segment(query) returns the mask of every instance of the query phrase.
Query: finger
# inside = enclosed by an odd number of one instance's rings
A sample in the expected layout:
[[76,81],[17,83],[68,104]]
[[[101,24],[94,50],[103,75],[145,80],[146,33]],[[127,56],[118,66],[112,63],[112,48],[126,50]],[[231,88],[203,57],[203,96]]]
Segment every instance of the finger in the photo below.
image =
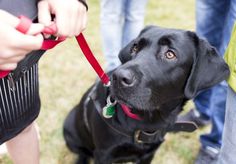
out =
[[17,63],[7,63],[9,64],[0,65],[0,70],[4,71],[9,70],[13,70],[17,67]]
[[11,14],[3,10],[0,10],[0,20],[4,22],[13,27],[16,27],[19,23],[20,22],[19,18],[18,18]]
[[24,59],[26,55],[22,55],[14,57],[10,59],[9,58],[9,63],[17,63]]
[[58,30],[57,33],[58,36],[68,36],[69,32],[68,32],[70,27],[68,26],[70,26],[70,22],[68,18],[67,20],[67,18],[71,17],[66,15],[68,15],[67,13],[63,13],[59,11],[58,13],[56,10],[56,25]]
[[87,12],[85,7],[83,7],[85,6],[81,4],[80,3],[78,12],[75,18],[78,18],[76,19],[77,21],[75,27],[76,27],[75,32],[74,36],[75,34],[76,36],[80,34],[82,31],[83,30],[85,29],[86,23],[87,17],[86,19],[87,15]]
[[30,35],[26,35],[19,33],[17,34],[19,35],[15,35],[15,39],[13,43],[11,44],[15,45],[16,48],[28,51],[37,50],[41,48],[43,42],[43,38],[42,34],[34,35],[36,36]]
[[33,23],[27,33],[29,35],[36,35],[42,32],[44,28],[44,25],[39,23]]
[[87,23],[87,14],[86,13],[82,13],[82,16],[79,16],[83,19],[80,20],[80,27],[79,25],[76,32],[76,36],[80,34],[81,32],[85,30]]
[[10,49],[1,52],[0,60],[0,64],[2,64],[8,62],[16,61],[18,57],[19,59],[20,60],[26,56],[26,54],[30,51],[28,50],[29,51],[22,49],[16,48],[14,49],[8,50]]
[[75,28],[76,28],[74,32],[74,36],[75,34],[76,36],[80,34],[82,31],[83,30],[85,29],[87,17],[87,11],[85,6],[81,3],[77,1],[78,5],[79,3],[78,7],[77,14],[75,17],[75,20],[77,20],[76,23]]
[[45,25],[45,26],[49,26],[51,22],[51,18],[52,20],[51,16],[50,7],[47,1],[43,0],[39,2],[38,5],[38,19],[39,23],[41,23]]
[[83,15],[83,11],[80,10],[84,9],[80,6],[82,5],[80,5],[79,4],[78,9],[75,16],[74,32],[75,33],[73,34],[77,36],[80,31],[82,25]]
[[71,13],[71,18],[73,19],[70,19],[70,24],[69,29],[70,27],[69,33],[69,37],[75,36],[78,26],[80,26],[80,17],[77,17],[79,14],[80,13],[79,10],[80,9],[79,6],[77,6],[71,9],[74,11]]
[[20,54],[22,55],[17,54],[20,56],[16,56],[6,59],[3,60],[2,58],[0,61],[0,65],[2,65],[8,63],[17,63],[21,61],[21,60],[25,58],[26,55],[24,55]]
[[67,28],[67,33],[69,34],[66,34],[70,37],[72,37],[76,35],[77,28],[79,28],[81,19],[80,18],[79,16],[78,18],[79,12],[79,6],[75,6],[70,10],[72,10],[70,14],[71,16],[71,20],[70,18],[69,24]]
[[88,17],[87,19],[87,12],[86,12],[84,17],[82,27],[82,31],[84,31],[86,29]]

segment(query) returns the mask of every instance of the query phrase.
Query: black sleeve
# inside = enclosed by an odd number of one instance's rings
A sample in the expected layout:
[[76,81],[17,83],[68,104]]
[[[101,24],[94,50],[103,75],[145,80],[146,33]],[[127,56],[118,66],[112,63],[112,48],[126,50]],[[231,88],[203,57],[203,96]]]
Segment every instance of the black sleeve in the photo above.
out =
[[86,0],[79,0],[86,8],[86,10],[88,10],[88,6],[86,2]]

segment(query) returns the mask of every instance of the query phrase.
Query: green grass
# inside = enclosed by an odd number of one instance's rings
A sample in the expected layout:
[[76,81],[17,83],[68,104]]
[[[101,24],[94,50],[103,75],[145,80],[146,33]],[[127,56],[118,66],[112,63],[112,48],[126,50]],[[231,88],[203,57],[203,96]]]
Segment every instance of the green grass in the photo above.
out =
[[[72,164],[76,157],[66,149],[62,134],[62,127],[65,117],[72,107],[78,103],[82,95],[93,82],[96,77],[95,73],[82,54],[79,47],[74,39],[69,39],[52,50],[48,51],[40,61],[40,90],[42,102],[42,106],[40,115],[37,121],[40,127],[40,132],[41,138],[40,142],[41,148],[41,164]],[[149,0],[146,12],[146,17],[145,24],[150,25],[150,24],[167,27],[194,30],[195,23],[194,0]],[[205,129],[189,134],[184,133],[172,134],[168,134],[166,137],[166,141],[157,152],[153,162],[153,164],[189,164],[193,162],[199,147],[198,135],[210,129]],[[92,49],[100,63],[104,64],[104,59],[102,54],[100,34],[99,14],[100,10],[99,0],[89,0],[89,19],[87,28],[84,33]],[[11,163],[7,156],[0,157],[0,163],[9,164]],[[190,103],[186,108],[189,108],[193,105]]]

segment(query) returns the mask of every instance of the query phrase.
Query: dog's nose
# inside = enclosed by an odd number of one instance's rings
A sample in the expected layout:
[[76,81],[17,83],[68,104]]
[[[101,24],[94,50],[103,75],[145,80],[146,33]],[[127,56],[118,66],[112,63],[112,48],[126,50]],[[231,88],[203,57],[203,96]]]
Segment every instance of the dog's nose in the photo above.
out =
[[125,87],[130,87],[134,85],[136,80],[135,79],[134,73],[131,71],[129,70],[125,70],[121,69],[123,70],[118,70],[113,73],[113,78],[112,76],[113,80],[115,80],[116,81]]

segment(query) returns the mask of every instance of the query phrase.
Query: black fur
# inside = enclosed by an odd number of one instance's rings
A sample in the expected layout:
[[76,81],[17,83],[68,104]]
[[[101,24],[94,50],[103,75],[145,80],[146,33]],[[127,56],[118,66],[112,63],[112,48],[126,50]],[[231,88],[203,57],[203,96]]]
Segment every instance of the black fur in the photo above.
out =
[[[110,164],[113,162],[123,162],[132,161],[138,163],[150,163],[156,150],[163,141],[161,138],[154,139],[151,143],[135,143],[133,136],[126,136],[123,134],[133,134],[137,130],[141,130],[147,132],[153,132],[160,130],[164,136],[168,127],[173,125],[177,116],[186,100],[193,98],[197,94],[199,90],[210,87],[223,80],[229,75],[229,70],[223,59],[219,56],[214,48],[210,46],[208,42],[197,37],[195,33],[182,30],[169,29],[152,26],[148,26],[141,32],[139,36],[124,48],[119,55],[122,65],[111,73],[111,86],[109,90],[100,83],[95,83],[96,87],[92,94],[93,99],[86,104],[85,101],[92,88],[84,95],[80,103],[71,111],[64,124],[64,134],[67,145],[70,149],[81,157],[79,163],[86,163],[90,157],[93,157],[96,164]],[[106,99],[109,92],[114,99],[132,108],[132,112],[137,114],[144,120],[138,121],[130,118],[125,115],[118,104],[116,107],[116,114],[107,121],[98,113],[97,109],[106,105]],[[86,127],[84,112],[85,106],[87,109],[87,117],[89,128]]]

